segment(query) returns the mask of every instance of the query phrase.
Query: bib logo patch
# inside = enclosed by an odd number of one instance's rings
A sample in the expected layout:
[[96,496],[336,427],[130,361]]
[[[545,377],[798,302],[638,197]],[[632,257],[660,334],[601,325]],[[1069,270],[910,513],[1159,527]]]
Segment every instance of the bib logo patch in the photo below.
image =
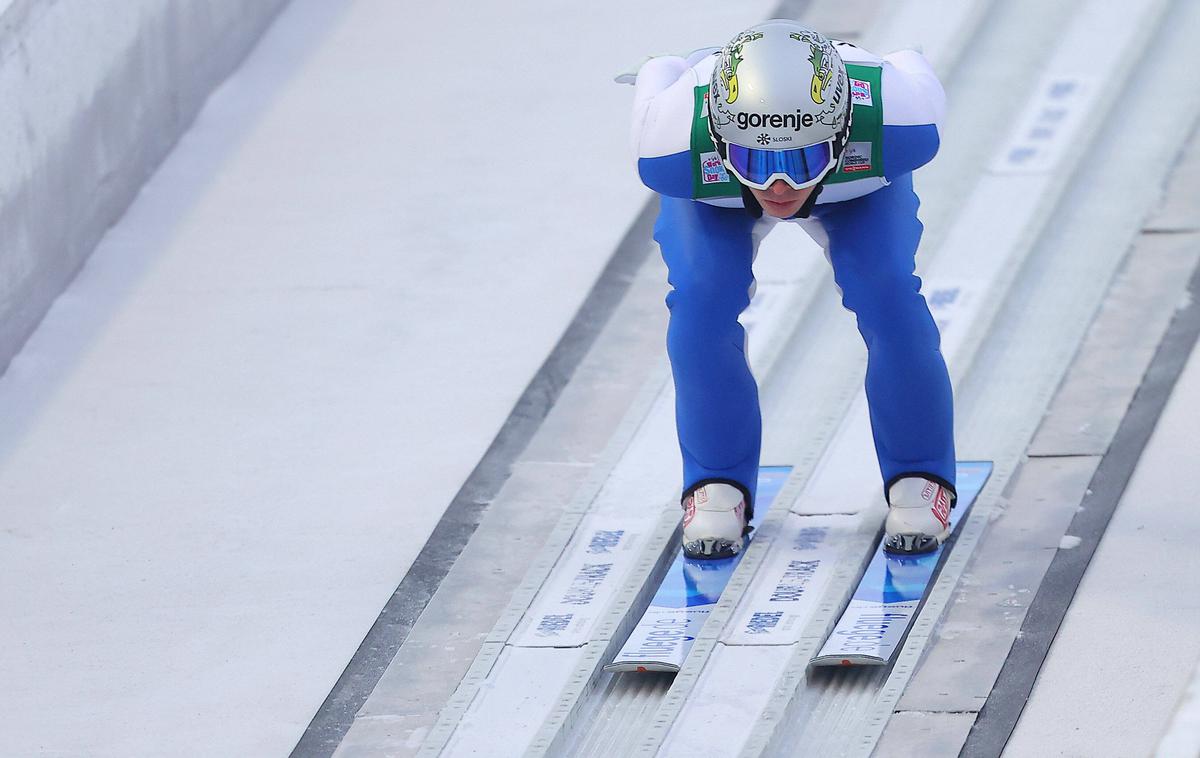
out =
[[706,152],[700,154],[702,184],[712,184],[726,182],[730,181],[730,177],[724,166],[719,154],[715,152]]
[[845,149],[842,160],[842,172],[849,173],[868,171],[872,169],[872,142],[849,142]]
[[852,78],[850,78],[851,99],[853,104],[868,106],[873,106],[873,100],[870,82]]

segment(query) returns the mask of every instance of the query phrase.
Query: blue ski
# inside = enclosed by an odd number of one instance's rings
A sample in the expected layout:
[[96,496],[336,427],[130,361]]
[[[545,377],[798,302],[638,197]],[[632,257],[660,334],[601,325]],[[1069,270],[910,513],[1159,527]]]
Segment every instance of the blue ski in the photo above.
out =
[[[745,551],[731,558],[711,560],[688,559],[681,549],[664,577],[649,606],[619,653],[604,669],[610,672],[639,671],[678,672],[692,646],[696,635],[715,606]],[[757,501],[751,525],[757,526],[786,481],[792,468],[788,466],[768,466],[760,468],[757,489]],[[747,547],[754,536],[753,530],[745,541]]]
[[[949,540],[933,552],[914,556],[901,556],[888,553],[879,544],[848,605],[818,655],[810,661],[811,666],[887,665],[903,641],[936,577],[942,558],[948,550]],[[951,514],[951,539],[992,472],[993,465],[989,460],[957,463],[957,503]]]

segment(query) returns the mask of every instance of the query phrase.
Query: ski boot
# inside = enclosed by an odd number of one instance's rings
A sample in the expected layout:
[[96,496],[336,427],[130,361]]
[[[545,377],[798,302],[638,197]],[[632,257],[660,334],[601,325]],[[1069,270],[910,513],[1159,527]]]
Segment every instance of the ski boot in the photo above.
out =
[[885,524],[884,548],[889,553],[910,555],[927,553],[935,550],[950,534],[950,514],[956,495],[951,489],[919,476],[901,478],[890,486],[887,495],[889,511]]
[[744,544],[744,536],[748,533],[746,497],[740,489],[730,484],[721,482],[709,482],[687,494],[683,501],[683,549],[688,557],[706,559],[728,558],[740,553]]

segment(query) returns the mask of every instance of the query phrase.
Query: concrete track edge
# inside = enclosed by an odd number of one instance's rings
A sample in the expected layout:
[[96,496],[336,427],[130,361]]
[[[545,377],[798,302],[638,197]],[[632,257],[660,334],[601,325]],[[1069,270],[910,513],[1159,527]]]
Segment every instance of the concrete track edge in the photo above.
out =
[[1079,585],[1130,480],[1138,462],[1200,334],[1200,268],[1195,269],[1187,286],[1190,301],[1174,316],[1107,451],[1089,483],[1081,506],[1066,532],[1082,540],[1075,549],[1057,551],[1038,589],[993,689],[970,732],[960,754],[967,758],[999,756],[1016,726],[1047,655]]
[[105,234],[120,217],[195,118],[212,91],[236,69],[284,7],[287,0],[266,0],[236,4],[213,0],[178,2],[130,2],[109,7],[99,3],[68,3],[55,0],[16,0],[0,9],[0,96],[11,105],[0,118],[0,163],[6,167],[0,178],[0,252],[6,276],[0,281],[0,371],[4,370]]
[[441,583],[478,527],[484,512],[511,473],[513,463],[525,449],[628,290],[636,274],[651,251],[650,239],[658,202],[650,200],[639,213],[550,355],[530,382],[490,446],[446,510],[411,567],[377,618],[291,754],[295,758],[332,755]]

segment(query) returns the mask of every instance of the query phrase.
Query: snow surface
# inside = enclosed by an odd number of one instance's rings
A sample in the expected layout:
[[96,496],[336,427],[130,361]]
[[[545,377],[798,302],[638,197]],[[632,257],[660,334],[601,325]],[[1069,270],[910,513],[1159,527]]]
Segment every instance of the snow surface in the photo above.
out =
[[1067,550],[1076,548],[1080,545],[1082,541],[1080,537],[1069,535],[1064,535],[1060,540],[1059,549]]
[[[1200,512],[1195,507],[1194,494],[1200,486],[1200,469],[1195,466],[1195,451],[1200,448],[1200,351],[1193,350],[1073,599],[1006,750],[1004,756],[1078,756],[1119,758],[1151,754],[1182,701],[1184,712],[1175,719],[1185,725],[1193,706],[1183,699],[1200,653],[1200,589],[1196,577],[1200,576]],[[1179,740],[1191,738],[1183,731]]]
[[295,0],[240,71],[215,93],[193,127],[0,379],[0,543],[0,668],[4,673],[0,743],[13,755],[282,755],[291,749],[434,526],[558,338],[647,195],[634,178],[625,142],[630,91],[610,77],[647,55],[719,43],[769,11],[768,3],[664,2],[445,4]]
[[1155,758],[1194,758],[1200,754],[1200,660],[1198,660],[1187,689],[1167,729],[1155,750]]

